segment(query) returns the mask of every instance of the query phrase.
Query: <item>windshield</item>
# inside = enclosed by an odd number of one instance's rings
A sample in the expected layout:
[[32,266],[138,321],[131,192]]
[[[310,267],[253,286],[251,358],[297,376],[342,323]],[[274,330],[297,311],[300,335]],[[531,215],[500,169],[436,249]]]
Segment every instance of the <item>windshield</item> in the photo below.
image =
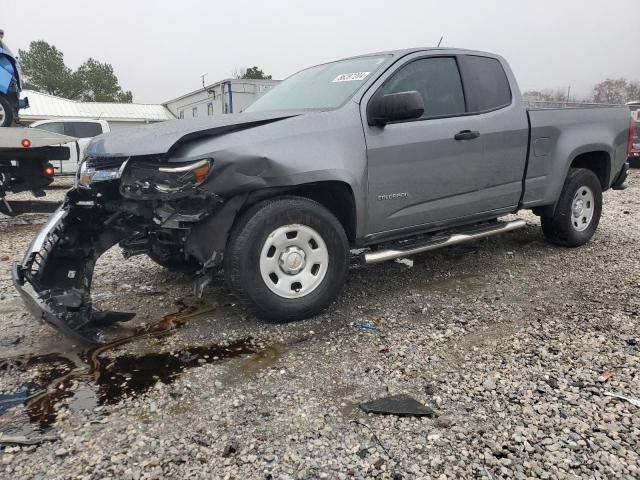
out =
[[345,102],[387,58],[387,56],[369,56],[343,60],[313,67],[303,70],[291,76],[254,102],[245,112],[259,112],[268,111],[310,109],[319,110],[336,108]]

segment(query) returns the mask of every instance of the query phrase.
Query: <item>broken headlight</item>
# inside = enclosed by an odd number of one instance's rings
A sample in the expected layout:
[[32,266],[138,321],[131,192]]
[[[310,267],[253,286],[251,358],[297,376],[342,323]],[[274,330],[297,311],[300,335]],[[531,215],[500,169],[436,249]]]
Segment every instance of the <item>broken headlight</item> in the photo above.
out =
[[116,180],[120,178],[128,162],[128,158],[117,157],[117,158],[100,159],[96,158],[87,158],[81,163],[77,173],[76,180],[78,186],[88,188],[92,184],[105,181]]
[[212,170],[213,160],[208,158],[189,162],[173,163],[161,163],[131,162],[122,176],[121,183],[121,193],[127,197],[143,197],[148,199],[166,197],[167,195],[174,196],[198,186],[204,182]]

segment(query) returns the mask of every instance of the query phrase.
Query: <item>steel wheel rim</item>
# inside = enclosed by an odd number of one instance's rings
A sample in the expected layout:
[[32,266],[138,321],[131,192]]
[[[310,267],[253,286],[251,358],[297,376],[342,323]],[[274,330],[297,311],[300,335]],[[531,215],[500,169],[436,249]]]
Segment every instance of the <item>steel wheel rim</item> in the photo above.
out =
[[4,123],[6,116],[6,112],[4,107],[2,103],[0,103],[0,125]]
[[592,190],[586,186],[580,186],[576,192],[572,203],[571,216],[571,222],[572,226],[575,230],[580,232],[586,230],[592,222],[595,210],[595,196]]
[[328,251],[325,242],[318,232],[310,227],[299,224],[292,224],[276,228],[266,239],[260,254],[259,265],[261,277],[266,285],[274,294],[286,299],[301,298],[309,294],[319,287],[327,273],[329,261]]

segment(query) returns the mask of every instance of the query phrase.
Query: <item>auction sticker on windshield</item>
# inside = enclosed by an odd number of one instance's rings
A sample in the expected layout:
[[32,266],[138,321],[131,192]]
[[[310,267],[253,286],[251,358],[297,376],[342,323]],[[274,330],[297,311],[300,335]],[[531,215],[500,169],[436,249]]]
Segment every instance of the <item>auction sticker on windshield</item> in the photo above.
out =
[[341,74],[336,77],[332,80],[332,83],[340,82],[355,81],[360,81],[367,77],[371,72],[354,72],[352,73],[347,73]]

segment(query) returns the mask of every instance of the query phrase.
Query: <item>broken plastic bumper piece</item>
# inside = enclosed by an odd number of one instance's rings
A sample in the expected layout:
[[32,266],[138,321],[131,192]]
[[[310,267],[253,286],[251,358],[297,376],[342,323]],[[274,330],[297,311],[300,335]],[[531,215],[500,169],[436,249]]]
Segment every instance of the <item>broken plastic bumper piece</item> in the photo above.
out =
[[105,226],[104,217],[99,208],[92,204],[82,205],[65,202],[50,218],[30,244],[21,263],[14,263],[12,270],[13,282],[29,310],[36,318],[44,321],[69,336],[91,343],[103,343],[102,327],[117,322],[130,320],[135,314],[96,310],[92,303],[90,293],[94,266],[99,256],[120,240],[122,234]]

